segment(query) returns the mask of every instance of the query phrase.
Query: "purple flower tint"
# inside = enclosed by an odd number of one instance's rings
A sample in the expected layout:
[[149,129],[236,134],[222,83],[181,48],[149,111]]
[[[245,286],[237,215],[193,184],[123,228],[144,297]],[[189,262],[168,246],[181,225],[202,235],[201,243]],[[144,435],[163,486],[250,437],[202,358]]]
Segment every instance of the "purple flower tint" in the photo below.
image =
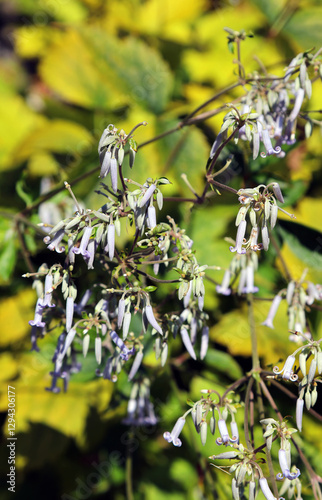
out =
[[196,355],[194,351],[187,329],[183,327],[180,330],[180,332],[182,339],[184,345],[191,357],[195,360],[196,360]]
[[151,228],[152,230],[155,226],[156,228],[156,211],[154,206],[153,205],[148,207],[148,218],[150,230]]
[[110,164],[110,173],[111,177],[112,191],[113,189],[114,193],[117,193],[118,183],[118,174],[117,170],[118,170],[117,162],[116,158],[112,158]]
[[235,247],[230,246],[230,248],[229,248],[231,252],[236,252],[236,250],[238,254],[245,254],[246,250],[242,248],[243,243],[246,230],[246,224],[247,226],[246,220],[242,220],[239,225],[238,227],[236,239],[236,243]]
[[47,274],[45,281],[45,290],[43,303],[43,307],[56,307],[54,306],[56,305],[51,303],[53,294],[53,275],[51,274]]
[[267,317],[265,321],[261,324],[268,327],[274,329],[273,320],[275,316],[279,306],[282,299],[281,295],[277,294],[274,298]]
[[121,351],[120,356],[126,362],[129,358],[129,356],[135,353],[135,349],[133,346],[132,349],[128,349],[121,338],[120,338],[114,330],[110,334],[112,340]]
[[66,304],[66,330],[68,333],[71,328],[73,320],[74,310],[74,298],[72,297],[67,297]]
[[73,251],[74,254],[80,254],[85,258],[89,259],[90,258],[90,254],[87,249],[90,238],[92,231],[92,227],[88,226],[84,229],[83,235],[81,239],[80,246],[78,247],[73,247],[72,251]]
[[88,244],[87,248],[87,252],[89,255],[88,257],[84,257],[85,260],[87,264],[88,269],[94,269],[94,265],[93,267],[94,262],[95,254],[98,244],[95,239],[91,239]]
[[230,440],[232,442],[240,443],[239,442],[239,435],[237,423],[235,421],[231,421],[230,425],[232,437]]
[[114,257],[115,247],[115,225],[113,224],[109,224],[108,229],[107,242],[108,240],[108,247],[109,257],[111,261]]
[[171,433],[167,431],[163,435],[164,439],[170,443],[172,442],[174,446],[180,447],[182,444],[181,439],[180,441],[179,436],[184,426],[186,421],[184,417],[180,417],[177,421],[172,430]]
[[109,173],[111,165],[111,153],[110,151],[106,151],[106,153],[104,154],[99,177],[102,178],[107,177],[105,176]]
[[44,308],[42,299],[38,299],[36,304],[35,311],[34,320],[30,320],[29,323],[29,325],[39,327],[44,327],[46,323],[42,321],[43,308]]
[[145,314],[148,321],[152,327],[160,333],[160,335],[164,335],[160,326],[157,322],[154,316],[152,306],[150,305],[146,305],[145,310]]
[[37,326],[32,326],[31,335],[31,351],[35,351],[39,352],[40,350],[37,344]]
[[61,391],[59,387],[57,387],[57,381],[60,375],[54,372],[50,372],[50,374],[52,377],[52,381],[51,386],[46,388],[45,390],[48,391],[55,393],[59,393]]
[[153,195],[154,192],[156,188],[156,186],[155,184],[151,184],[147,189],[144,194],[142,198],[140,199],[138,203],[138,207],[141,208],[145,206],[145,205],[150,199]]
[[255,286],[254,285],[254,267],[251,265],[250,265],[246,267],[246,287],[243,288],[243,293],[257,293],[259,290],[259,288]]
[[221,133],[219,133],[216,138],[212,146],[209,157],[210,157],[211,160],[215,155],[220,145],[222,144],[223,140],[223,134]]
[[65,234],[65,233],[64,229],[60,229],[53,237],[51,240],[50,236],[46,236],[43,240],[45,244],[48,244],[47,248],[52,251],[57,251],[55,252],[60,253],[64,252],[65,248],[64,246],[59,247],[59,245],[63,238]]
[[296,423],[299,431],[301,432],[302,430],[303,408],[304,410],[304,400],[299,398],[297,399],[296,408]]
[[300,476],[300,471],[297,467],[295,471],[296,472],[290,472],[290,469],[288,465],[287,454],[285,450],[280,448],[279,453],[279,461],[280,467],[282,472],[277,474],[276,478],[279,480],[286,478],[290,480],[293,480]]
[[200,357],[200,358],[202,361],[205,357],[208,349],[209,339],[209,328],[208,326],[204,326],[202,330],[201,337]]
[[287,122],[285,131],[281,139],[282,139],[282,143],[289,145],[293,145],[296,142],[294,129],[295,127],[295,122],[290,120],[287,121]]
[[273,371],[274,371],[275,374],[282,374],[282,378],[286,380],[289,380],[294,381],[298,379],[298,377],[293,371],[293,366],[295,362],[295,356],[291,355],[286,359],[284,366],[279,372],[278,367],[274,367]]
[[221,285],[217,285],[216,288],[217,293],[219,293],[227,296],[231,294],[231,290],[229,287],[229,285],[231,277],[231,272],[228,270],[226,270],[224,274],[224,276]]
[[261,153],[261,157],[264,158],[267,156],[279,154],[281,151],[281,147],[276,145],[275,149],[273,148],[268,130],[264,127],[262,130],[262,138],[266,152],[267,153],[263,152]]
[[74,304],[74,311],[79,315],[81,315],[87,304],[92,294],[92,291],[89,289],[87,289],[81,299],[78,304]]
[[294,121],[297,117],[299,113],[304,99],[305,93],[305,92],[303,88],[299,88],[296,93],[294,105],[293,109],[289,116],[289,119],[290,121]]
[[224,419],[219,419],[218,422],[218,428],[220,433],[220,437],[216,439],[216,444],[219,445],[225,444],[226,446],[228,445],[230,440],[227,427],[226,422]]

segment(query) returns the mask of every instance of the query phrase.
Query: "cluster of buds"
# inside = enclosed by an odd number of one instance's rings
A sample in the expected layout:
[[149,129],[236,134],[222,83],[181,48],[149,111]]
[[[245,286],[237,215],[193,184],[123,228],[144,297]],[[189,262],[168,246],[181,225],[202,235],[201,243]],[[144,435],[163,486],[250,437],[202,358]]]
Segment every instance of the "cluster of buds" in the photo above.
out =
[[[239,197],[238,199],[241,205],[242,205],[237,215],[235,224],[238,227],[235,246],[230,247],[230,252],[236,252],[243,255],[249,249],[254,251],[263,250],[268,250],[270,241],[268,227],[269,222],[272,230],[275,226],[277,219],[278,210],[286,212],[277,205],[277,200],[283,203],[284,201],[280,188],[276,181],[266,186],[261,184],[255,188],[240,189],[237,193]],[[247,228],[246,215],[248,216],[252,227],[248,240],[245,239],[246,229]],[[258,243],[259,232],[259,228],[261,228],[262,243]],[[293,215],[287,214],[293,217]]]
[[149,229],[153,229],[157,226],[156,213],[154,202],[155,199],[159,210],[162,210],[163,204],[163,195],[159,187],[163,185],[170,184],[170,182],[166,177],[162,177],[155,180],[148,178],[145,183],[141,185],[125,177],[125,182],[137,185],[138,189],[127,192],[127,201],[129,206],[133,212],[136,228],[143,234],[146,225]]
[[135,129],[141,125],[146,125],[146,122],[142,122],[135,127],[128,135],[122,130],[119,131],[113,124],[108,125],[103,132],[99,142],[98,149],[101,167],[100,177],[105,178],[109,172],[110,173],[112,189],[114,193],[117,193],[118,187],[118,167],[121,168],[124,158],[125,149],[126,144],[129,144],[129,159],[130,167],[132,168],[137,150],[137,144],[132,135]]
[[[316,403],[318,395],[317,389],[316,374],[321,375],[322,373],[322,355],[321,344],[322,338],[316,341],[308,340],[305,345],[300,347],[291,355],[287,358],[281,370],[276,365],[273,370],[276,375],[281,375],[284,380],[289,380],[293,382],[297,381],[299,378],[298,374],[300,370],[303,378],[300,380],[298,388],[299,396],[296,407],[296,418],[297,426],[300,431],[302,430],[302,424],[304,401],[308,410]],[[298,367],[295,371],[293,368],[295,364],[297,354],[298,356]]]
[[154,406],[150,399],[150,382],[148,378],[144,377],[143,379],[135,382],[134,383],[131,391],[127,409],[127,417],[122,422],[127,425],[136,426],[152,426],[157,424],[158,420],[155,414]]
[[236,277],[239,277],[239,280],[237,290],[238,295],[250,293],[257,293],[259,289],[254,284],[254,275],[258,268],[258,258],[257,253],[247,250],[245,254],[235,254],[228,269],[225,270],[221,285],[217,285],[216,288],[217,293],[228,296],[232,293],[232,286],[231,282],[234,282]]
[[288,305],[288,329],[295,332],[295,334],[291,334],[290,340],[296,342],[303,340],[311,339],[311,335],[307,328],[306,309],[316,301],[322,300],[322,286],[318,284],[316,285],[311,282],[304,279],[305,278],[306,270],[299,281],[291,280],[288,284],[287,288],[280,290],[273,300],[267,318],[262,324],[270,328],[274,328],[273,321],[281,301],[285,298]]
[[266,439],[266,445],[269,452],[271,449],[274,435],[277,435],[280,440],[280,446],[278,454],[280,468],[282,471],[277,474],[276,479],[281,480],[285,479],[294,480],[300,475],[300,470],[294,466],[293,468],[291,465],[291,451],[290,440],[293,433],[297,432],[297,429],[292,428],[288,428],[285,421],[279,422],[272,418],[267,418],[260,421],[266,428],[264,435]]
[[195,302],[190,302],[185,308],[179,316],[175,315],[171,315],[169,323],[170,330],[175,338],[179,330],[183,344],[192,358],[196,360],[197,358],[196,353],[194,348],[196,344],[199,332],[200,334],[200,359],[202,360],[206,355],[208,349],[209,339],[209,328],[206,324],[209,317],[204,311],[200,311]]
[[[239,442],[239,436],[237,424],[235,418],[236,408],[237,404],[227,397],[221,397],[216,391],[207,389],[200,391],[206,395],[202,399],[192,405],[192,406],[183,416],[178,419],[171,432],[168,431],[163,434],[164,439],[175,446],[182,446],[179,436],[186,422],[186,418],[190,413],[196,429],[201,439],[201,443],[205,446],[207,438],[208,426],[212,435],[215,435],[217,427],[219,432],[219,436],[216,440],[216,444],[228,446]],[[227,427],[227,417],[230,416],[231,437]],[[213,398],[214,395],[218,397],[217,403]]]
[[[241,102],[241,110],[229,103],[230,110],[225,116],[219,133],[211,149],[210,158],[214,157],[219,148],[225,140],[228,132],[235,133],[235,142],[237,143],[239,138],[252,144],[254,160],[258,157],[262,141],[265,151],[260,152],[262,157],[273,155],[284,158],[285,153],[280,146],[294,144],[297,122],[305,97],[310,98],[312,93],[312,82],[310,76],[316,77],[318,70],[322,75],[320,50],[314,54],[309,51],[297,55],[286,69],[284,79],[274,77],[259,79],[256,74],[246,95]],[[312,134],[312,121],[306,115],[302,116],[307,120],[305,127],[306,137]],[[309,71],[312,67],[313,72]],[[294,79],[290,78],[295,75]]]

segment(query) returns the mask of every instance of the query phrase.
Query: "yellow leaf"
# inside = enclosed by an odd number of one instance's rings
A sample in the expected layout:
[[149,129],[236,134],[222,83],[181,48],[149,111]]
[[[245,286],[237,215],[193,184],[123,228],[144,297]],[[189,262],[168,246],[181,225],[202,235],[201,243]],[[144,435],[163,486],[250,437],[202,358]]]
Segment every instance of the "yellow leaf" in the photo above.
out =
[[[19,367],[20,378],[10,384],[15,387],[19,420],[19,432],[28,432],[31,423],[40,423],[55,429],[65,435],[75,438],[79,446],[84,446],[86,441],[85,427],[87,417],[91,407],[96,409],[99,414],[107,408],[113,389],[113,383],[99,378],[89,382],[83,383],[74,382],[72,378],[69,384],[69,388],[67,393],[54,394],[44,389],[52,384],[49,373],[52,369],[52,359],[55,348],[52,336],[48,333],[40,343],[40,352],[29,352],[18,355],[11,361],[12,365],[16,362]],[[3,393],[0,396],[0,411],[7,411],[7,395]],[[10,363],[10,358],[6,364]]]
[[24,289],[16,295],[0,301],[0,315],[2,323],[2,326],[0,338],[0,346],[6,346],[12,344],[25,337],[30,329],[28,322],[29,320],[33,319],[33,312],[36,300],[35,293],[32,289]]
[[65,99],[82,106],[87,107],[102,107],[110,108],[111,103],[121,106],[126,103],[125,96],[118,98],[118,93],[112,91],[107,76],[100,73],[100,66],[95,59],[94,55],[79,32],[71,29],[49,48],[45,57],[40,64],[40,73],[45,82]]
[[21,146],[17,154],[19,161],[23,161],[35,153],[39,154],[48,151],[59,153],[82,154],[83,151],[87,151],[92,148],[93,140],[92,136],[89,131],[82,126],[69,120],[58,120],[48,121],[39,128],[32,133]]
[[55,39],[59,38],[60,34],[58,31],[48,26],[43,26],[30,25],[26,26],[22,26],[16,29],[14,34],[15,42],[15,47],[18,55],[23,58],[31,58],[43,56],[46,52],[49,45]]
[[57,163],[52,155],[44,152],[40,152],[32,155],[29,160],[28,165],[28,171],[31,176],[42,176],[46,175],[48,176],[57,174],[59,167],[58,163]]
[[0,362],[1,366],[0,377],[0,381],[3,382],[11,380],[15,378],[18,374],[18,362],[13,357],[13,355],[8,352],[7,352],[0,354]]
[[[318,271],[315,266],[315,268],[311,268],[293,253],[291,248],[285,243],[284,243],[281,250],[281,255],[284,261],[287,265],[287,267],[293,279],[298,280],[300,279],[305,269],[309,269],[306,275],[306,279],[315,283],[320,283],[322,280],[322,270]],[[281,273],[285,276],[284,267],[281,262],[280,258],[277,257],[276,264]]]
[[162,36],[162,38],[182,43],[187,43],[191,35],[191,23],[206,10],[206,0],[178,0],[174,1],[170,0],[148,0],[140,5],[134,1],[123,4],[117,0],[113,0],[108,3],[108,7],[106,15],[102,22],[105,27],[115,32],[121,28],[132,33],[142,33],[152,35]]
[[36,128],[41,127],[46,123],[45,118],[30,110],[20,96],[0,95],[0,105],[2,117],[0,124],[0,157],[1,171],[7,170],[15,166],[16,166],[16,154],[23,140],[27,138]]
[[[288,210],[297,217],[295,222],[309,227],[318,231],[322,231],[322,219],[317,215],[322,213],[322,200],[316,198],[306,197],[298,203],[295,207]],[[283,213],[284,212],[279,211],[279,218],[290,221],[290,217]]]
[[[259,355],[263,360],[263,366],[270,364],[276,364],[280,357],[285,357],[285,344],[289,336],[287,320],[287,306],[285,301],[282,302],[279,308],[274,321],[275,329],[271,329],[260,324],[266,319],[271,303],[268,301],[254,301],[254,312],[255,324]],[[210,334],[212,340],[226,346],[229,352],[234,356],[246,356],[250,357],[252,354],[252,349],[248,316],[247,306],[245,305],[239,309],[226,314],[222,318],[219,323],[211,329]],[[290,347],[292,353],[292,344]]]

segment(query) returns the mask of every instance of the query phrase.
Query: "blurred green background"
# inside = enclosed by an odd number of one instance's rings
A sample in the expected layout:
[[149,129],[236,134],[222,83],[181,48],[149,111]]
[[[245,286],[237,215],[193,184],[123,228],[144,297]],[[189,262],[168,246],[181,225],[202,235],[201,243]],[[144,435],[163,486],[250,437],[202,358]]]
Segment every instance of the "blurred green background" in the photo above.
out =
[[[136,123],[146,120],[149,126],[137,130],[136,138],[139,144],[176,126],[181,119],[219,90],[236,81],[236,66],[228,49],[224,26],[253,32],[254,36],[242,44],[242,60],[248,73],[259,69],[261,62],[274,74],[283,75],[283,69],[297,52],[322,46],[322,8],[320,0],[230,0],[108,0],[1,0],[0,5],[0,168],[1,184],[0,256],[1,316],[0,355],[2,388],[0,403],[4,436],[0,457],[0,470],[4,477],[8,472],[6,438],[7,382],[17,389],[17,499],[125,498],[126,453],[134,453],[133,475],[135,499],[174,499],[231,498],[230,478],[209,465],[206,457],[216,452],[216,444],[209,438],[205,449],[190,429],[184,429],[184,447],[176,450],[163,440],[162,435],[186,409],[186,397],[199,398],[200,389],[210,387],[220,389],[240,377],[250,366],[250,346],[245,305],[217,297],[212,284],[208,284],[206,306],[213,322],[211,350],[204,364],[190,362],[161,369],[151,356],[146,362],[146,369],[153,373],[152,395],[160,418],[159,426],[151,430],[140,428],[133,434],[120,422],[125,415],[129,386],[121,376],[116,388],[111,382],[95,378],[95,362],[87,359],[82,372],[71,381],[69,393],[56,395],[43,390],[49,385],[52,356],[57,335],[51,331],[41,343],[40,353],[30,352],[28,320],[32,319],[36,296],[30,281],[22,278],[22,274],[53,258],[46,250],[36,225],[40,221],[37,202],[41,189],[59,187],[98,167],[97,144],[103,130],[110,122],[128,132]],[[289,208],[305,228],[293,233],[287,220],[280,235],[283,256],[296,279],[307,266],[309,270],[308,279],[322,281],[321,244],[316,238],[321,228],[321,134],[318,126],[309,140],[292,148],[284,160],[272,159],[249,161],[248,149],[232,147],[236,176],[231,182],[237,188],[247,179],[252,185],[277,179],[283,188]],[[139,149],[133,173],[125,168],[125,174],[142,183],[148,177],[166,175],[173,183],[163,191],[165,196],[191,196],[179,175],[184,172],[197,191],[202,189],[209,150],[222,121],[221,114],[193,127],[188,127]],[[231,257],[224,236],[234,236],[235,197],[225,194],[214,203],[190,212],[186,206],[167,205],[163,214],[176,215],[194,242],[200,264],[228,267]],[[269,302],[257,301],[255,310],[260,352],[264,365],[275,363],[294,349],[288,342],[286,309],[281,308],[273,332],[260,325],[268,312]],[[282,266],[272,249],[263,262],[257,280],[261,297],[270,297],[286,284]],[[322,441],[317,439],[319,427],[306,416],[303,446],[314,466],[322,473]],[[93,191],[98,185],[97,172],[76,184],[75,192],[87,207],[98,208],[103,202]],[[69,215],[72,205],[63,191],[47,201],[47,209],[61,217]],[[314,84],[310,109],[322,109],[321,81]],[[321,337],[321,311],[315,309],[309,317],[317,338]],[[242,94],[236,90],[229,98],[222,96],[214,105],[219,106]],[[210,276],[220,282],[223,272],[211,270]],[[9,498],[11,494],[3,483],[0,498]],[[182,349],[177,340],[172,352],[173,358]],[[157,292],[161,298],[170,288]],[[301,126],[297,138],[304,138]]]

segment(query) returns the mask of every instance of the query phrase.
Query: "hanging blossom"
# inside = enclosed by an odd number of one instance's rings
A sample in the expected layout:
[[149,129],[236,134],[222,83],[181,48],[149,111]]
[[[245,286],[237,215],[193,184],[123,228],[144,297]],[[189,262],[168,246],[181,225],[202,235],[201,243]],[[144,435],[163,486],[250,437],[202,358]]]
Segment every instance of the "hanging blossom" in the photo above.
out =
[[148,378],[144,377],[141,381],[134,382],[128,403],[127,412],[127,417],[121,421],[123,424],[134,426],[152,426],[157,424],[158,420],[155,414],[154,406],[150,399],[150,382]]
[[274,298],[266,319],[262,324],[270,328],[274,328],[273,322],[279,306],[283,299],[286,299],[288,310],[288,329],[295,332],[290,335],[289,339],[294,342],[299,342],[302,340],[311,340],[311,334],[307,328],[306,311],[307,307],[312,305],[316,301],[322,300],[322,287],[318,283],[317,285],[304,279],[307,271],[306,269],[299,281],[291,280],[288,284],[287,288],[280,290]]
[[129,151],[130,167],[132,168],[137,150],[137,145],[132,136],[132,134],[137,127],[148,124],[147,122],[143,122],[134,127],[128,136],[123,130],[119,130],[112,124],[108,125],[103,132],[99,142],[98,149],[101,167],[100,174],[100,178],[103,178],[110,174],[112,190],[116,194],[118,190],[118,167],[122,168],[126,144],[129,144]]
[[[230,251],[240,254],[245,254],[248,249],[255,251],[263,250],[268,250],[270,241],[268,227],[269,223],[272,230],[275,226],[277,219],[278,210],[282,211],[294,219],[294,215],[289,214],[282,209],[277,204],[277,200],[283,203],[284,201],[280,188],[277,182],[273,182],[267,186],[261,185],[254,188],[241,189],[237,192],[241,206],[236,218],[237,233],[235,246],[230,246]],[[246,216],[248,216],[251,226],[249,238],[245,239],[247,227]],[[261,235],[262,243],[258,243],[259,231],[261,231]]]
[[[300,347],[287,358],[281,370],[276,365],[273,369],[274,374],[282,376],[283,379],[295,382],[299,380],[298,389],[299,395],[296,406],[296,421],[298,429],[302,431],[302,424],[304,404],[308,410],[315,405],[318,395],[316,380],[316,376],[322,375],[322,351],[321,346],[322,338],[316,341],[307,339],[303,337],[305,344]],[[298,368],[294,371],[295,362]],[[300,380],[299,376],[300,372],[302,376]]]
[[[237,424],[235,420],[236,406],[230,398],[223,398],[215,391],[206,389],[201,391],[204,395],[200,401],[193,404],[192,408],[187,411],[183,416],[178,419],[171,432],[168,431],[163,434],[164,439],[170,443],[180,447],[182,443],[179,437],[184,427],[188,415],[190,413],[197,432],[200,436],[202,445],[206,445],[208,428],[213,436],[218,428],[219,435],[216,440],[217,445],[233,445],[239,442],[239,434]],[[227,427],[227,421],[229,415],[230,417],[230,434]],[[218,401],[214,400],[213,396],[217,397]]]
[[221,285],[217,285],[216,288],[217,293],[228,296],[232,293],[231,282],[235,280],[236,275],[239,279],[237,290],[238,295],[250,293],[257,293],[259,289],[254,285],[255,277],[255,272],[258,268],[258,260],[257,253],[248,250],[243,254],[236,253],[233,258],[229,267],[224,274]]
[[266,428],[264,435],[268,449],[271,450],[274,435],[276,434],[280,439],[280,447],[278,453],[279,463],[281,471],[277,474],[276,479],[281,480],[285,479],[293,480],[299,477],[300,473],[299,469],[291,466],[291,447],[290,442],[292,435],[298,430],[287,427],[286,421],[280,422],[272,418],[267,418],[260,421]]

